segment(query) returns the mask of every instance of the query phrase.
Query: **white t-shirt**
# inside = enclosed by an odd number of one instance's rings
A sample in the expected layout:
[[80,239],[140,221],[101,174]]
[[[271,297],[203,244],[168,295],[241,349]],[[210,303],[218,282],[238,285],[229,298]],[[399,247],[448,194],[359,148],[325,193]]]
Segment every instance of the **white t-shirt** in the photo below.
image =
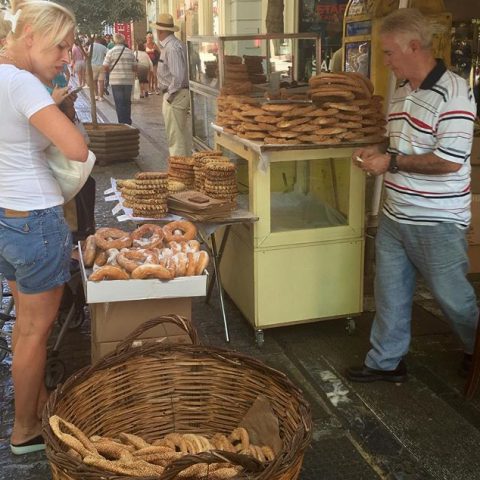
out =
[[29,123],[29,119],[33,114],[50,105],[55,103],[41,82],[29,72],[17,69],[14,65],[2,64],[0,68],[0,103],[1,107],[0,122],[0,207],[24,211],[49,208],[64,203],[60,188],[50,169],[46,160],[45,150],[51,143],[48,139]]

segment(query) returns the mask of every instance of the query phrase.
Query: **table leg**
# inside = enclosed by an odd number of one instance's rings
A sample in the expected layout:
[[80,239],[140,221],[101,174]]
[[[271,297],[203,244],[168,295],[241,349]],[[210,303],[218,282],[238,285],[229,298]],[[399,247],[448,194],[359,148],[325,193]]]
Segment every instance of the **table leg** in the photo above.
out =
[[[224,232],[218,253],[217,262],[217,267],[219,268],[222,256],[227,242],[231,227],[231,225],[227,225]],[[213,289],[213,287],[216,281],[216,272],[214,271],[209,282],[205,302],[209,303]],[[212,237],[214,236],[214,232],[211,236]]]
[[[224,325],[225,334],[225,338],[228,343],[230,341],[227,321],[224,302],[223,290],[221,282],[220,269],[219,269],[221,257],[220,253],[217,249],[217,247],[214,233],[212,233],[211,236],[212,253],[213,253],[212,257],[214,269],[215,278],[219,294],[220,302]],[[224,243],[222,240],[221,248],[224,247]],[[227,231],[224,233],[227,234]]]

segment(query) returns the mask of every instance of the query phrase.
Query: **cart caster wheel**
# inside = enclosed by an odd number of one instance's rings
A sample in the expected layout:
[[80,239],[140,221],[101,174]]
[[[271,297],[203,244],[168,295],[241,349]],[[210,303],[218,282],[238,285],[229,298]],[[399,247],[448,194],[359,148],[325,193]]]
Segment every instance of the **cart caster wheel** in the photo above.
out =
[[262,330],[256,330],[255,333],[255,338],[256,344],[258,347],[262,347],[264,344],[264,331]]
[[63,381],[66,372],[66,368],[64,362],[57,358],[51,358],[47,360],[45,375],[45,383],[48,389],[54,389],[57,385]]
[[352,335],[355,333],[356,329],[356,324],[355,319],[351,318],[347,318],[345,328],[348,335]]
[[2,362],[10,351],[8,345],[8,343],[6,339],[2,337],[0,337],[0,362]]

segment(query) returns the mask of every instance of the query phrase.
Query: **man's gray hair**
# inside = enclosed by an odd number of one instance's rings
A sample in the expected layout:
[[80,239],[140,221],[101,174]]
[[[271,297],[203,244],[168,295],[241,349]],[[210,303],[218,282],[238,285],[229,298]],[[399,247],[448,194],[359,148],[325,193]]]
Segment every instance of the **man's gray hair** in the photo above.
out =
[[423,15],[418,9],[413,8],[397,9],[385,17],[382,22],[380,29],[380,34],[399,34],[404,37],[405,43],[415,39],[419,40],[422,48],[429,50],[432,46],[433,30],[428,18]]
[[124,35],[119,33],[115,33],[113,36],[113,40],[115,44],[124,44],[125,42],[125,37]]

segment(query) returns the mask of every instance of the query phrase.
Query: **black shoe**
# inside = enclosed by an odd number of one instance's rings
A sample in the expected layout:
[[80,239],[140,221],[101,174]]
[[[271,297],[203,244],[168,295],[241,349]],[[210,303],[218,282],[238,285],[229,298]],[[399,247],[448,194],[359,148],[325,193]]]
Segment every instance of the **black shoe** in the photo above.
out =
[[32,439],[21,444],[10,444],[10,447],[13,454],[17,455],[21,455],[35,452],[45,450],[45,443],[42,435],[38,435]]
[[467,378],[471,369],[473,361],[473,355],[471,354],[464,353],[460,366],[458,370],[458,375],[464,378]]
[[373,369],[364,365],[360,367],[351,367],[347,369],[346,374],[347,379],[353,382],[362,382],[364,383],[378,381],[384,381],[398,383],[404,383],[407,379],[407,371],[405,363],[401,360],[396,369],[390,371]]

